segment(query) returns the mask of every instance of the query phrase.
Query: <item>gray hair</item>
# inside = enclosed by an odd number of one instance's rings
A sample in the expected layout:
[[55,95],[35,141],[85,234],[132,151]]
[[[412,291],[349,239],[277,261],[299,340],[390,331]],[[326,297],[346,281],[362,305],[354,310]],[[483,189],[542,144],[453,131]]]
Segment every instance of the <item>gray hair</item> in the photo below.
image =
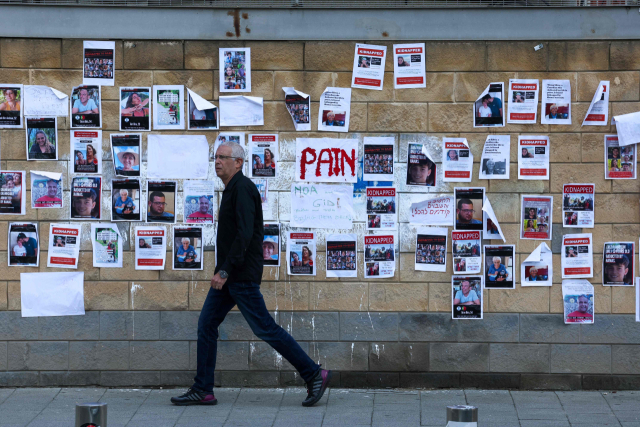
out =
[[495,261],[501,262],[501,258],[498,256],[494,256],[493,258],[493,262],[497,262]]
[[181,243],[185,243],[185,242],[189,244],[190,244],[190,239],[186,237],[184,237],[183,239],[182,237]]
[[222,143],[221,142],[220,147],[224,146],[229,147],[232,149],[232,155],[233,157],[241,159],[244,164],[245,157],[245,153],[244,148],[239,144],[234,142],[228,141],[226,141]]

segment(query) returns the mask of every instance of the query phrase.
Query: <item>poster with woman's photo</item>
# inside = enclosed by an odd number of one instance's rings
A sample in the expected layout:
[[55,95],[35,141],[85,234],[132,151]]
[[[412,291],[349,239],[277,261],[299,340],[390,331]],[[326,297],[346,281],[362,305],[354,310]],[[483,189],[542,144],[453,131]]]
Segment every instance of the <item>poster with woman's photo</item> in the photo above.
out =
[[23,85],[19,84],[10,84],[0,83],[0,129],[5,128],[23,128],[23,110],[22,106],[23,102]]
[[151,131],[151,87],[120,87],[120,110],[119,131]]
[[174,227],[173,232],[173,261],[172,270],[203,270],[203,258],[204,254],[203,231],[202,227],[192,226],[194,227]]
[[25,117],[26,129],[26,140],[27,160],[57,160],[58,156],[58,148],[57,117]]
[[605,179],[636,179],[637,173],[635,154],[636,144],[620,147],[617,135],[604,135],[605,149],[604,153],[605,171]]
[[453,271],[459,273],[480,274],[482,263],[481,240],[481,235],[480,231],[452,231],[451,235],[453,263]]
[[443,156],[442,163],[444,171],[443,182],[471,182],[473,165],[473,156],[466,138],[457,138],[443,137]]
[[419,88],[426,88],[426,75],[425,71],[426,57],[425,43],[414,43],[410,44],[393,44],[394,64],[394,89]]
[[111,134],[110,137],[115,175],[119,176],[136,177],[140,177],[141,134]]
[[550,144],[548,136],[518,135],[518,179],[527,180],[549,180],[549,175]]
[[479,179],[509,179],[510,175],[510,135],[488,135],[483,148],[479,173]]
[[418,143],[408,143],[408,149],[407,170],[406,185],[413,186],[423,186],[432,187],[436,185],[436,164],[432,159],[428,152],[426,145]]
[[8,232],[8,266],[22,266],[39,267],[39,241],[37,223],[9,223]]
[[43,171],[31,171],[31,207],[35,209],[46,208],[63,208],[63,196],[62,173],[49,172]]
[[219,129],[218,116],[218,108],[214,105],[197,94],[188,88],[187,87],[188,99],[188,109],[187,130],[215,130]]
[[73,177],[71,188],[71,210],[70,219],[101,219],[101,205],[102,183],[102,177]]
[[70,142],[71,158],[73,162],[73,174],[102,174],[102,130],[70,130]]
[[563,280],[562,285],[562,289],[564,313],[564,324],[594,324],[594,286],[586,280]]
[[156,227],[152,226],[135,227],[135,238],[134,242],[135,246],[135,270],[164,270],[165,266],[167,238],[167,229],[163,226]]
[[535,124],[537,120],[538,97],[539,87],[539,79],[509,79],[509,88],[508,109],[507,122],[514,124]]
[[564,227],[571,228],[594,228],[594,206],[595,184],[563,184],[563,205],[562,210]]
[[602,273],[604,286],[633,286],[635,269],[634,268],[635,246],[634,242],[605,242],[604,247]]
[[279,267],[280,265],[281,246],[280,241],[280,223],[264,222],[264,230],[262,247],[263,255],[263,263],[265,267]]
[[521,216],[522,220],[520,230],[520,239],[548,240],[552,240],[552,226],[553,196],[521,195]]
[[542,242],[521,264],[521,286],[552,286],[553,274],[553,269],[552,254],[551,250],[545,242]]
[[348,132],[349,126],[350,111],[351,105],[351,88],[327,87],[321,95],[320,100],[318,119],[318,131],[339,132]]
[[19,215],[25,215],[25,198],[26,188],[23,182],[25,178],[25,171],[2,171],[0,174],[0,214]]
[[141,188],[139,179],[112,179],[111,206],[111,221],[141,221]]
[[454,197],[456,209],[455,230],[477,230],[481,231],[484,229],[483,222],[483,207],[485,199],[485,187],[472,187],[468,188],[460,187],[454,187]]
[[77,269],[81,239],[81,225],[65,224],[55,224],[50,224],[49,239],[49,243],[47,257],[47,267]]
[[395,275],[395,235],[375,234],[377,235],[364,235],[364,272],[365,278],[370,278],[374,279],[383,278],[389,278]]
[[504,98],[504,82],[491,82],[480,95],[474,104],[474,128],[491,127],[501,127],[505,126],[505,121],[504,106],[503,102]]
[[484,245],[484,281],[486,289],[515,289],[516,279],[514,274],[515,256],[515,245]]
[[153,130],[182,130],[185,128],[184,105],[184,87],[181,85],[153,85]]
[[147,198],[148,202],[146,218],[146,223],[176,223],[176,197],[177,185],[176,181],[147,181]]
[[393,137],[364,137],[364,141],[363,146],[364,150],[363,165],[363,181],[394,181],[394,149],[395,141]]
[[454,275],[452,278],[452,319],[483,319],[483,293],[482,276],[460,276]]
[[93,266],[104,268],[122,268],[122,262],[123,240],[118,228],[115,224],[105,223],[91,223],[91,240],[93,248]]
[[541,101],[542,107],[541,116],[541,124],[562,125],[571,125],[571,86],[569,80],[543,80],[542,85],[542,96]]
[[355,88],[377,90],[383,90],[384,74],[386,55],[386,46],[371,45],[356,43],[355,48],[351,87]]
[[91,85],[114,86],[114,82],[115,76],[114,72],[115,68],[115,41],[83,41],[83,57],[84,61],[83,74],[83,85]]
[[357,234],[330,234],[326,236],[326,277],[357,277]]
[[219,48],[219,63],[220,77],[219,84],[220,92],[251,92],[251,49],[246,46],[241,48]]
[[70,109],[71,129],[86,128],[102,128],[101,86],[88,85],[82,86],[74,87],[70,98]]
[[189,224],[214,224],[214,210],[216,206],[215,185],[214,181],[188,180],[183,182],[184,208],[184,217],[183,222]]
[[569,234],[562,236],[561,262],[562,272],[562,278],[593,278],[593,264],[592,233],[585,233],[583,234]]
[[285,94],[285,105],[292,119],[296,131],[311,131],[310,118],[310,96],[307,94],[297,90],[292,87],[282,87]]
[[316,242],[315,233],[311,232],[289,232],[286,248],[287,264],[287,271],[289,275],[307,275],[316,276],[316,270],[314,267],[316,264]]
[[447,242],[448,228],[437,228],[423,227],[418,229],[416,238],[415,267],[415,271],[423,271],[446,272],[447,248]]
[[366,196],[367,230],[393,230],[397,229],[398,214],[397,209],[396,187],[366,187]]
[[274,134],[251,134],[249,138],[250,172],[250,177],[255,178],[272,178],[276,176],[276,166],[278,158],[278,135]]

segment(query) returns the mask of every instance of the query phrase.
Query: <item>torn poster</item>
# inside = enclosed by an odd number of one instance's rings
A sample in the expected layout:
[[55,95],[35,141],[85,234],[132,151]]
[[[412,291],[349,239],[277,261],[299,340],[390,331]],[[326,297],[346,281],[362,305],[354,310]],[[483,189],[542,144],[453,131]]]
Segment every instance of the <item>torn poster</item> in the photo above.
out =
[[549,180],[549,167],[550,145],[548,136],[540,136],[518,135],[518,179],[527,180]]
[[483,230],[483,239],[494,239],[501,238],[506,244],[506,240],[488,197],[486,197],[482,208],[483,214],[483,219],[485,223],[485,226]]
[[586,233],[584,234],[569,234],[562,236],[561,267],[562,265],[562,278],[589,278],[593,277],[593,262],[592,233]]
[[84,315],[84,271],[72,272],[20,273],[21,300],[21,311],[22,317],[56,316]]
[[552,240],[552,226],[553,196],[521,195],[521,217],[522,219],[520,237],[521,239]]
[[285,94],[285,104],[288,111],[291,116],[296,131],[311,131],[310,118],[310,96],[307,94],[297,90],[292,87],[282,87]]
[[406,185],[412,186],[431,187],[436,186],[436,164],[429,154],[425,144],[415,143],[408,143],[407,160],[407,168]]
[[609,95],[610,91],[610,81],[600,81],[599,85],[595,93],[583,122],[582,126],[588,125],[595,126],[606,126],[608,123]]
[[251,96],[219,96],[220,116],[220,126],[260,126],[264,125],[263,98]]
[[541,124],[564,125],[571,125],[571,86],[569,80],[543,80],[542,87],[542,113]]
[[179,227],[177,226],[173,228],[173,257],[172,270],[203,270],[204,260],[203,228],[198,226],[186,227]]
[[119,131],[151,131],[151,87],[120,87],[120,108]]
[[594,204],[595,184],[563,184],[563,205],[562,209],[564,226],[570,228],[594,228]]
[[[147,178],[152,179],[168,178],[177,179],[206,179],[208,175],[209,161],[209,146],[205,135],[162,135],[150,134],[147,138],[148,159],[147,164]],[[184,148],[188,146],[188,151]]]
[[93,247],[93,266],[105,268],[122,268],[122,262],[123,240],[118,228],[115,224],[105,223],[91,223],[91,240]]
[[510,135],[488,135],[484,144],[481,159],[481,163],[479,173],[479,179],[509,179],[510,175]]
[[394,167],[394,147],[395,141],[394,137],[364,137],[363,147],[364,151],[363,162],[363,181],[393,181]]
[[266,211],[268,208],[268,198],[269,194],[268,189],[268,180],[265,178],[251,178],[251,180],[256,186],[261,198],[261,202],[263,211]]
[[551,250],[545,242],[542,242],[521,264],[521,286],[552,286],[553,272],[553,267],[552,254]]
[[188,109],[187,130],[216,130],[219,128],[218,121],[218,111],[216,106],[188,88],[187,87],[188,97]]
[[219,84],[220,92],[251,92],[251,49],[247,47],[239,47],[237,48],[219,48],[219,67],[220,73]]
[[354,139],[320,138],[296,138],[296,166],[295,181],[357,183],[358,146],[358,141]]
[[70,130],[70,144],[71,158],[73,162],[73,168],[72,170],[74,174],[102,174],[102,130]]
[[394,57],[394,89],[417,88],[426,88],[425,57],[425,43],[415,43],[413,44],[405,44],[393,45]]
[[63,192],[62,173],[49,172],[43,171],[31,171],[31,207],[35,209],[44,208],[63,208]]
[[83,68],[83,85],[91,85],[114,86],[115,72],[115,41],[83,41],[83,57],[84,61]]
[[54,224],[50,224],[49,239],[49,243],[47,257],[47,267],[77,269],[79,256],[79,252],[81,241],[81,225],[65,224]]
[[135,270],[164,270],[166,255],[167,231],[165,227],[140,226],[135,228],[135,237],[134,241],[135,247]]
[[351,229],[355,215],[353,208],[353,185],[342,185],[291,183],[291,227],[321,228],[332,229]]
[[71,129],[102,128],[102,123],[101,86],[90,85],[74,87],[70,99],[70,105]]
[[618,135],[605,135],[604,140],[605,148],[604,152],[605,172],[605,179],[636,179],[637,171],[636,165],[635,152],[637,145],[635,144],[619,147]]
[[447,242],[448,228],[443,228],[422,227],[418,229],[416,237],[415,268],[416,271],[423,271],[446,272],[447,246]]
[[393,277],[395,273],[395,247],[393,235],[364,235],[364,274],[365,278],[386,278]]
[[473,165],[473,155],[471,152],[466,138],[455,138],[443,137],[443,153],[442,164],[444,171],[443,182],[471,182]]
[[504,104],[503,106],[504,92],[504,83],[500,82],[491,82],[480,95],[474,104],[474,128],[487,127],[505,127]]
[[62,116],[66,117],[69,113],[68,96],[56,89],[46,86],[32,85],[24,85],[24,116]]
[[8,228],[8,266],[20,266],[39,267],[39,244],[38,223],[9,223]]
[[318,119],[318,131],[343,132],[348,132],[349,126],[351,95],[351,88],[327,87],[321,95],[320,100]]
[[586,280],[563,280],[562,285],[562,289],[564,313],[564,324],[594,324],[594,286]]
[[620,146],[625,146],[640,143],[640,112],[636,112],[628,114],[616,116],[614,117]]
[[509,97],[507,122],[514,124],[535,124],[537,120],[538,99],[539,85],[539,80],[535,79],[509,79]]
[[23,128],[23,115],[24,103],[23,96],[24,92],[22,84],[10,84],[0,83],[0,129],[5,128]]
[[634,274],[635,246],[635,242],[605,242],[604,246],[602,272],[603,286],[633,286]]
[[357,234],[330,234],[326,236],[326,277],[357,277]]
[[453,225],[455,208],[454,207],[454,200],[453,196],[442,196],[439,197],[411,204],[410,209],[409,222],[413,224],[451,226]]
[[371,45],[356,43],[355,48],[351,87],[364,89],[381,90],[383,89],[386,54],[386,46]]

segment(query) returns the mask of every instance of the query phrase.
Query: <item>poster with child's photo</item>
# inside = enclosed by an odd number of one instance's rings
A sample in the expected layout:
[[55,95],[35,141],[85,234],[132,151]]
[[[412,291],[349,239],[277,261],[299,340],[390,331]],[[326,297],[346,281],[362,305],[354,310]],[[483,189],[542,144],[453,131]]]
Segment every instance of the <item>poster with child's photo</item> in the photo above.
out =
[[72,181],[71,190],[71,219],[101,219],[101,201],[102,177],[74,177]]
[[251,92],[251,49],[247,47],[241,48],[219,48],[219,63],[220,77],[219,84],[220,92]]
[[25,121],[26,123],[26,138],[27,160],[57,160],[58,156],[57,152],[58,144],[57,121],[57,117],[27,117]]
[[41,171],[31,171],[31,188],[32,208],[36,209],[41,208],[63,208],[62,178],[62,174],[58,173]]
[[263,262],[265,267],[280,267],[280,257],[281,253],[280,246],[280,223],[270,223],[264,222],[264,231],[262,247],[263,255]]
[[38,267],[39,263],[39,245],[37,223],[10,223],[8,235],[8,266],[25,266]]
[[70,98],[70,109],[71,129],[86,128],[102,128],[101,86],[79,86],[73,88]]

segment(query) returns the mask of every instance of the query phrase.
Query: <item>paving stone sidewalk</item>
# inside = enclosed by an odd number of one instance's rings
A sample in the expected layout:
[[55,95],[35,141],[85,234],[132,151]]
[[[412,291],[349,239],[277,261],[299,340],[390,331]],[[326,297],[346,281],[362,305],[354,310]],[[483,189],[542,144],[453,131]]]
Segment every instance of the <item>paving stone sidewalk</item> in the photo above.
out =
[[169,403],[169,398],[182,390],[79,388],[36,388],[0,389],[0,427],[74,427],[75,403],[100,401],[108,403],[108,427],[139,426],[168,427],[179,426],[316,427],[396,426],[400,427],[445,426],[445,406],[456,404],[467,404],[479,407],[480,427],[599,427],[603,426],[640,427],[640,391],[599,392],[595,391],[555,392],[484,390],[378,390],[330,389],[317,406],[305,409],[300,404],[307,392],[300,388],[275,389],[223,388],[214,390],[220,404],[212,407],[177,407]]

